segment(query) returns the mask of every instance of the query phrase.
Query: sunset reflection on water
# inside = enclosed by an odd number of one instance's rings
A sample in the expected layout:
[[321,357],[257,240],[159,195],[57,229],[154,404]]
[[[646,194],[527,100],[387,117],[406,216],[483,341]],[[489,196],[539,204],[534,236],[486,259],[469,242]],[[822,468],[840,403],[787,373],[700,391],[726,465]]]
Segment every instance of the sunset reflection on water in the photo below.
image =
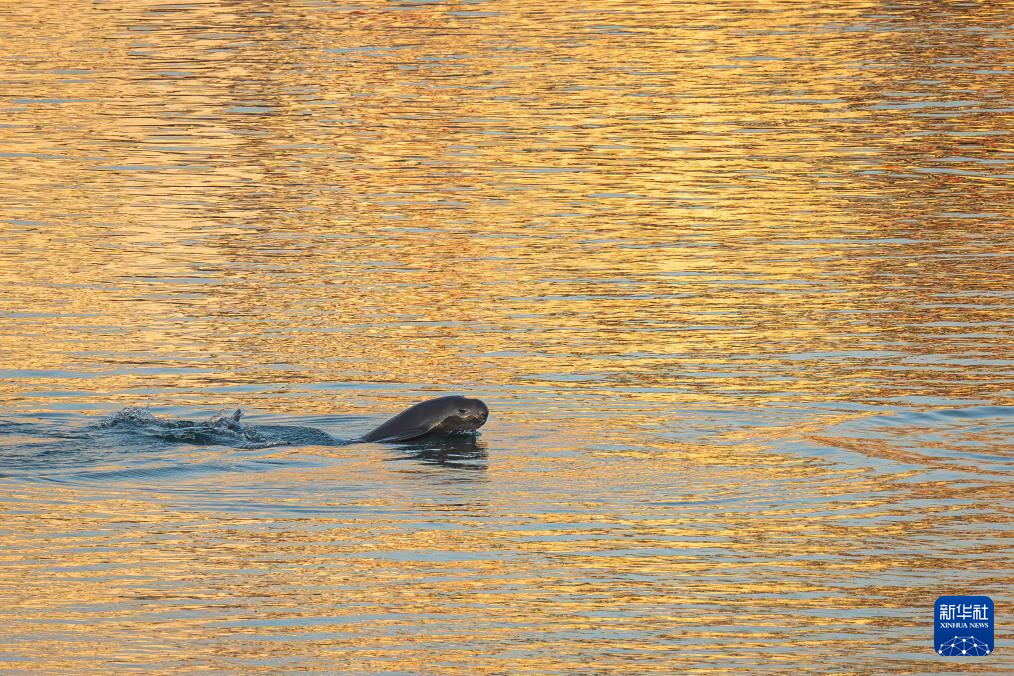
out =
[[[436,673],[627,673],[954,670],[931,652],[933,599],[943,594],[987,594],[1009,614],[1012,434],[1012,165],[1009,13],[995,3],[754,3],[328,2],[26,2],[0,7],[4,84],[0,99],[0,553],[0,669],[38,671],[326,671]],[[149,404],[157,414],[198,418],[242,406],[252,424],[310,426],[349,440],[420,398],[460,392],[482,397],[493,413],[481,437],[417,446],[288,446],[255,450],[167,443],[88,427],[122,406]],[[1001,624],[997,653],[959,668],[997,673],[1012,668]]]

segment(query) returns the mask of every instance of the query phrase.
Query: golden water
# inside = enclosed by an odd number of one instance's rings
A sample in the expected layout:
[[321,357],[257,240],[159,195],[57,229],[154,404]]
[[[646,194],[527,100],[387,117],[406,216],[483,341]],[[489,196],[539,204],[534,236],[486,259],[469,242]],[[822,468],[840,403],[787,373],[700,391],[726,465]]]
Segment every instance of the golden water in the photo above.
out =
[[[1012,260],[1014,43],[1005,3],[601,2],[100,2],[20,0],[0,6],[0,669],[8,671],[583,673],[1010,670],[1010,513],[1014,451],[1014,264]],[[416,452],[381,445],[242,449],[157,443],[96,432],[87,426],[127,404],[192,418],[242,406],[251,422],[313,426],[349,439],[421,397],[470,392],[489,403],[493,415],[473,449]],[[1001,619],[996,654],[976,661],[943,660],[932,653],[932,608],[937,595],[989,594]]]

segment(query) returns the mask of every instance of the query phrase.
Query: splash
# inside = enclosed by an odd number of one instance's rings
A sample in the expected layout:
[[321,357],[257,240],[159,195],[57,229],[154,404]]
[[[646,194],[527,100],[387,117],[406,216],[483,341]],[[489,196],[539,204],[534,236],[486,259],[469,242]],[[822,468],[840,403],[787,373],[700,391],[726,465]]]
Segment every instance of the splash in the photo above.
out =
[[138,433],[167,441],[205,445],[225,445],[247,449],[253,449],[290,444],[287,440],[267,436],[254,427],[241,422],[242,411],[238,409],[230,415],[223,414],[215,415],[205,421],[195,421],[156,416],[149,408],[131,406],[123,409],[103,419],[95,427]]

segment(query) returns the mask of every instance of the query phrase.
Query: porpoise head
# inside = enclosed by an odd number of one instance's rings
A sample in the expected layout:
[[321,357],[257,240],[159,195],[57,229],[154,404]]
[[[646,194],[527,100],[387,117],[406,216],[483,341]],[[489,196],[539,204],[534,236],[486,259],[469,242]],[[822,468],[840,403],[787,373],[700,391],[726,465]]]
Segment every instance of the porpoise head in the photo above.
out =
[[488,407],[481,400],[459,396],[446,396],[425,401],[411,406],[361,438],[360,441],[399,441],[411,439],[433,433],[450,433],[476,430],[486,422],[489,414]]
[[460,396],[450,396],[432,400],[423,404],[437,404],[435,414],[438,415],[443,414],[443,419],[432,431],[446,432],[473,431],[481,427],[488,419],[489,410],[485,403],[478,399],[468,398]]

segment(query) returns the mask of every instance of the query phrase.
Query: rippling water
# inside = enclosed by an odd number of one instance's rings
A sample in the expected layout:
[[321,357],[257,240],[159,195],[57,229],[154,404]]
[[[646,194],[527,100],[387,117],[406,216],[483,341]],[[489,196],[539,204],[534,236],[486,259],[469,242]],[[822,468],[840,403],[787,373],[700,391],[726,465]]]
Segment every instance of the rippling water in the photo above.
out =
[[[418,673],[608,673],[1012,670],[1010,514],[1014,455],[1014,321],[1012,28],[1005,3],[487,2],[47,2],[25,0],[0,6],[0,568],[0,669],[7,671],[334,671]],[[422,397],[474,393],[493,411],[480,436],[413,444],[330,446],[307,427],[348,440]],[[242,407],[248,423],[298,442],[269,448],[175,441],[97,423],[126,406],[148,406],[154,415],[201,420]],[[932,653],[932,608],[937,595],[991,595],[999,616],[997,653],[976,661],[946,660]]]

